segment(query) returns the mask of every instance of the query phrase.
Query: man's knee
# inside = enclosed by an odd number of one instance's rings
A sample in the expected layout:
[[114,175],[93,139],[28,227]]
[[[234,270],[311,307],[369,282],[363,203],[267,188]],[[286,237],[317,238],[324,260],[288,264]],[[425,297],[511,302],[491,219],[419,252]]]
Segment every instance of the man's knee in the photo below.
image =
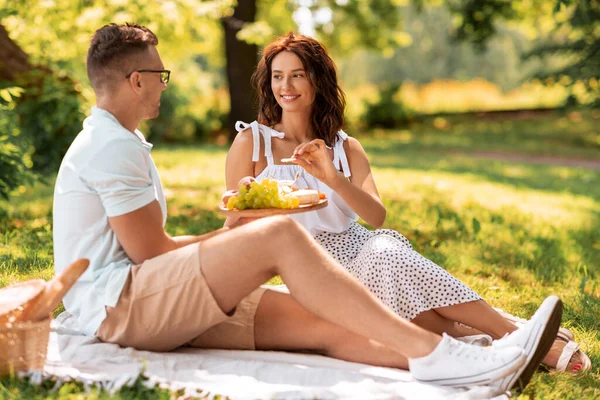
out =
[[275,240],[294,240],[306,235],[303,227],[299,223],[292,219],[284,216],[275,216],[268,219],[266,229],[266,233],[271,236]]

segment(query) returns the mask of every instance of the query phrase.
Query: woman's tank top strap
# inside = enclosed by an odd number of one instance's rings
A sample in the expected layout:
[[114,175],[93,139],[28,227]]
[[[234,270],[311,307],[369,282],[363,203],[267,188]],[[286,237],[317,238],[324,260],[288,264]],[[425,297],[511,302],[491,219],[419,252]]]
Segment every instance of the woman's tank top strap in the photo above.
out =
[[338,133],[338,138],[333,148],[334,152],[334,157],[333,162],[336,167],[337,168],[342,170],[344,174],[344,177],[349,178],[351,175],[349,164],[345,153],[344,146],[344,142],[347,140],[348,136],[344,131],[340,130]]
[[274,162],[271,145],[271,137],[284,138],[284,133],[276,131],[255,121],[249,124],[242,121],[237,121],[235,127],[238,133],[246,129],[251,128],[253,136],[253,149],[252,162],[259,162],[260,140],[260,134],[262,134],[265,144],[265,149],[264,154],[267,160],[267,165],[273,165]]

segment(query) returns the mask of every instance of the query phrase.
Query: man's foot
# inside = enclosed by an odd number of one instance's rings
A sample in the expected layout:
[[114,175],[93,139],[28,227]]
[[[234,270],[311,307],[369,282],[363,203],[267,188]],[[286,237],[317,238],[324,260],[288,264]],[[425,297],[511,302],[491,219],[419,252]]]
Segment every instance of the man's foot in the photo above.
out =
[[500,381],[494,384],[503,392],[515,389],[520,392],[528,383],[531,377],[540,364],[542,360],[552,346],[560,324],[562,313],[562,301],[556,296],[550,296],[543,302],[534,315],[525,325],[502,339],[493,342],[492,347],[496,349],[511,348],[515,346],[519,346],[525,351],[526,357],[526,362],[517,370]]
[[409,369],[416,380],[438,385],[460,387],[483,385],[496,381],[518,370],[525,361],[526,357],[522,349],[516,346],[505,346],[495,349],[491,347],[485,348],[470,345],[456,340],[444,333],[442,340],[434,350],[426,356],[409,360]]

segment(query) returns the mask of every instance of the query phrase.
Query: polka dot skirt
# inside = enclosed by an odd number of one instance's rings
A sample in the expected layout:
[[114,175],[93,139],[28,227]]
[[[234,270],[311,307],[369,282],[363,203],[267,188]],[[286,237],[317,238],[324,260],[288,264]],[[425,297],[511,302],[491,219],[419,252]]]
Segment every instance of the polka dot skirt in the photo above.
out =
[[398,315],[411,320],[424,311],[436,308],[464,303],[482,299],[479,295],[434,263],[413,250],[407,238],[393,230],[383,229],[372,231],[354,222],[348,230],[338,234],[325,232],[318,234],[315,238],[331,255],[385,304],[392,308]]

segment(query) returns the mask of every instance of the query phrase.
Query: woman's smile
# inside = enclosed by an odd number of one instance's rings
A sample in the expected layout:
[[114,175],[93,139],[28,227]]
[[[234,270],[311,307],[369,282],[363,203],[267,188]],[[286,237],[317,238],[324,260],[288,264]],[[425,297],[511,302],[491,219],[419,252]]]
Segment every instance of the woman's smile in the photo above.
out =
[[283,102],[292,102],[296,100],[301,96],[299,95],[281,95],[280,97]]

